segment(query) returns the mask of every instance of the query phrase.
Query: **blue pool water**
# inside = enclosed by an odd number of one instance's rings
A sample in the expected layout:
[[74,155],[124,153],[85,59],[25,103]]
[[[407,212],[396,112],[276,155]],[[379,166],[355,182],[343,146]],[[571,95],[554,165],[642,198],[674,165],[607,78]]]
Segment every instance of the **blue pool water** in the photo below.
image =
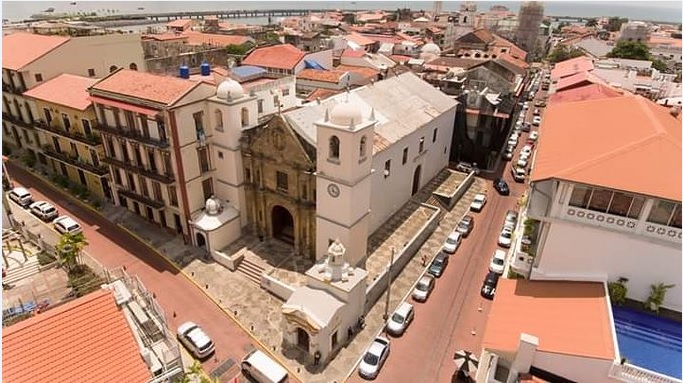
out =
[[681,323],[676,321],[660,317],[644,312],[622,307],[612,307],[619,349],[622,358],[626,358],[630,364],[645,368],[672,377],[681,379],[682,375],[681,367],[682,355],[681,348],[682,338]]

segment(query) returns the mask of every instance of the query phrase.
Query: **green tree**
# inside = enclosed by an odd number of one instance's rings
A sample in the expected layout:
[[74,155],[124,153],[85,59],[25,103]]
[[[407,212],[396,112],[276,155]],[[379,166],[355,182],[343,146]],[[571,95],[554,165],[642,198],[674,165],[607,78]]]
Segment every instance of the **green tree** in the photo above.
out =
[[629,21],[628,20],[627,18],[611,17],[608,19],[608,23],[606,29],[611,32],[616,32],[620,30],[622,24]]
[[66,267],[68,271],[71,271],[79,262],[81,251],[89,244],[83,233],[64,233],[60,238],[59,242],[56,244],[55,248],[58,254],[59,259]]
[[669,72],[669,68],[668,68],[667,64],[662,61],[661,60],[652,58],[652,67],[660,72],[665,72],[663,73]]
[[247,42],[247,43],[239,45],[231,44],[225,47],[228,54],[240,55],[244,55],[255,46],[251,42]]
[[594,27],[598,25],[597,19],[595,18],[590,18],[585,24],[586,27]]
[[583,56],[583,52],[577,48],[568,48],[564,45],[558,45],[553,49],[547,57],[547,60],[553,64],[577,57]]
[[607,54],[607,57],[615,58],[619,58],[641,60],[651,60],[649,49],[644,43],[636,41],[619,41],[612,51]]

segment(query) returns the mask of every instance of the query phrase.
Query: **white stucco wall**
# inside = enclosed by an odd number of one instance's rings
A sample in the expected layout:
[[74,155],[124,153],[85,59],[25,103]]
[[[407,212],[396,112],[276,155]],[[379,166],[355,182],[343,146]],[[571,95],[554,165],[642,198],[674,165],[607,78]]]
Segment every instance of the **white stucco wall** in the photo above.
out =
[[[552,353],[540,351],[536,351],[534,358],[533,366],[577,382],[608,383],[615,383],[619,381],[608,376],[610,368],[613,362],[612,360],[597,359],[561,354]],[[543,339],[540,339],[541,344]]]
[[532,279],[615,280],[622,276],[628,278],[628,297],[640,301],[645,301],[649,295],[651,284],[665,283],[677,285],[667,291],[664,307],[681,311],[681,270],[683,266],[680,245],[675,244],[628,233],[620,233],[566,221],[552,220],[543,249],[538,252],[541,256],[538,268],[534,268]]

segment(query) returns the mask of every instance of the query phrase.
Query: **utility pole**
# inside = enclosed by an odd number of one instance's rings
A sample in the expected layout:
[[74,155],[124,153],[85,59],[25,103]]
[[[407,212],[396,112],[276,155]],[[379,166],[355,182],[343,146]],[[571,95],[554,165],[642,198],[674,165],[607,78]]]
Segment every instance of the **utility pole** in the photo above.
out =
[[383,317],[384,321],[387,322],[389,315],[389,309],[391,289],[392,275],[392,266],[394,262],[394,258],[396,249],[392,245],[391,252],[391,258],[388,270],[387,286],[386,299],[385,311]]

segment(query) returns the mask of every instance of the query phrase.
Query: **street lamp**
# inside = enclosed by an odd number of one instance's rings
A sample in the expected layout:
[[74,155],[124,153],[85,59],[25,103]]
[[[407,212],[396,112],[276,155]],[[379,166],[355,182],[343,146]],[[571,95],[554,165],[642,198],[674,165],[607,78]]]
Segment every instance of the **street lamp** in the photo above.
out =
[[388,315],[390,300],[391,289],[392,275],[392,266],[394,262],[394,258],[396,249],[392,245],[391,252],[391,258],[390,263],[388,269],[387,288],[386,299],[385,311],[383,317],[385,323],[388,319],[389,315]]

